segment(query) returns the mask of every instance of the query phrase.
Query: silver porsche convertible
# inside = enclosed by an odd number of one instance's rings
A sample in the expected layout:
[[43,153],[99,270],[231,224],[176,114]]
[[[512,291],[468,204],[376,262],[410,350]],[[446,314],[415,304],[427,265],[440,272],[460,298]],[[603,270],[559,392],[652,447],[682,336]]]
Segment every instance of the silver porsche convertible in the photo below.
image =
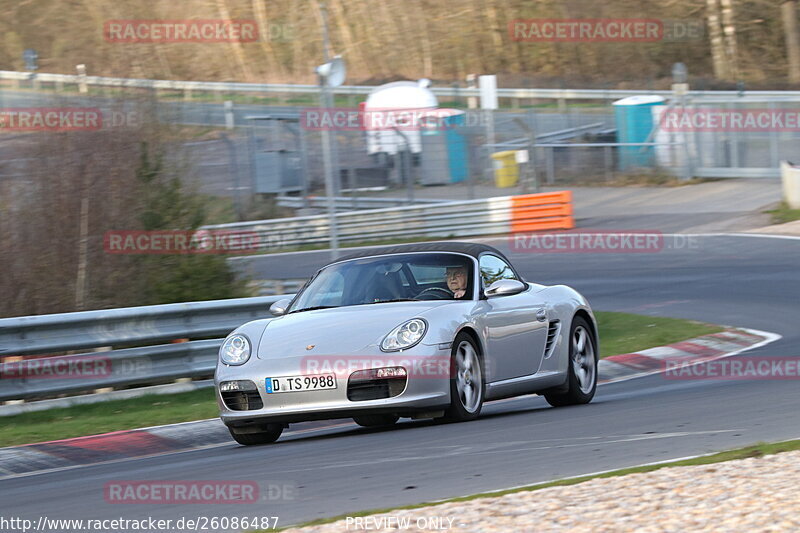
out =
[[440,242],[377,248],[351,255],[321,268],[293,298],[275,302],[270,309],[272,317],[246,323],[231,333],[221,345],[215,379],[220,415],[236,442],[247,445],[275,442],[289,423],[323,419],[352,418],[361,426],[389,426],[402,417],[465,421],[477,418],[485,401],[537,393],[555,407],[588,403],[594,396],[597,381],[598,339],[596,322],[586,298],[565,285],[547,286],[525,281],[503,254],[491,246],[470,243]]

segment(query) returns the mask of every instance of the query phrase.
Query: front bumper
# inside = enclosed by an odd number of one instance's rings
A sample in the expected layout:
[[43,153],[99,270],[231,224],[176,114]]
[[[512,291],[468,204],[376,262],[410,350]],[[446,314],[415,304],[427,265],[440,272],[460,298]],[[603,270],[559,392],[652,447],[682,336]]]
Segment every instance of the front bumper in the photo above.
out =
[[[352,417],[367,414],[388,413],[403,417],[445,409],[449,404],[450,388],[449,369],[450,349],[435,345],[418,345],[403,352],[383,353],[376,346],[357,355],[337,356],[303,355],[267,359],[253,358],[242,366],[218,365],[215,375],[216,395],[222,421],[229,426],[238,427],[271,423],[284,423]],[[354,401],[348,398],[348,381],[353,372],[374,368],[396,367],[401,366],[408,370],[405,388],[394,397]],[[271,393],[266,393],[266,378],[314,375],[335,373],[336,389],[325,390]],[[218,386],[222,381],[248,380],[254,383],[263,406],[257,409],[231,410],[224,402]]]

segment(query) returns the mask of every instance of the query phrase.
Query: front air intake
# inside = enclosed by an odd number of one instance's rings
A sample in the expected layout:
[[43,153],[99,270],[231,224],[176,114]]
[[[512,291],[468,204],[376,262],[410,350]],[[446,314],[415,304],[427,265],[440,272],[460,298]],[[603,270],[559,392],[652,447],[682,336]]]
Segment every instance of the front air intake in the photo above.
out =
[[378,371],[387,369],[370,369],[372,370],[358,371],[353,373],[348,380],[347,391],[347,398],[351,401],[363,401],[390,398],[398,395],[405,389],[407,382],[407,376],[405,371],[401,374],[384,377],[379,377]]
[[252,381],[244,380],[234,381],[224,382],[220,384],[220,395],[227,408],[234,411],[242,411],[263,409],[263,401],[255,385]]

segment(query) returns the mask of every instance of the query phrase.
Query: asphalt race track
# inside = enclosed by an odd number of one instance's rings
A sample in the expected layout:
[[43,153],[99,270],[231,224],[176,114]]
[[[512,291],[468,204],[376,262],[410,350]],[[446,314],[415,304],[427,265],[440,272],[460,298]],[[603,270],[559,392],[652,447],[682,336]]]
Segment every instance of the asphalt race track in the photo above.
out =
[[[442,425],[424,421],[407,421],[390,430],[369,430],[337,421],[329,427],[293,435],[290,429],[276,445],[246,448],[233,444],[193,451],[1,480],[1,506],[15,516],[30,518],[172,518],[207,516],[279,516],[279,526],[348,512],[427,501],[710,452],[756,443],[800,437],[800,388],[796,381],[677,381],[651,376],[600,387],[594,402],[588,406],[552,409],[540,397],[527,397],[486,405],[483,417],[472,423]],[[526,278],[536,282],[570,284],[585,294],[596,309],[688,318],[779,333],[783,338],[746,355],[797,356],[800,339],[800,239],[718,235],[674,238],[666,235],[664,250],[658,253],[542,254],[510,251],[505,239],[490,241],[507,252]],[[257,505],[122,505],[105,503],[102,486],[111,480],[189,480],[250,480],[259,483],[265,500]],[[299,276],[307,275],[328,258],[323,253],[307,253],[279,259]],[[250,269],[273,272],[275,258],[251,259]]]

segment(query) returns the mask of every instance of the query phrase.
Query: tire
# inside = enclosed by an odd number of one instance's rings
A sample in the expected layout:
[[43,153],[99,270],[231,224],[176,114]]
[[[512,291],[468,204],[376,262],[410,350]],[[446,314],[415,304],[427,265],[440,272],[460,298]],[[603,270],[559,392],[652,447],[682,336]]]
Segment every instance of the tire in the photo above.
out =
[[454,422],[473,420],[479,416],[484,400],[485,390],[484,363],[474,339],[468,333],[459,333],[453,343],[451,354],[451,365],[450,394],[451,402],[443,417],[443,421]]
[[229,431],[233,439],[238,443],[242,445],[254,445],[275,443],[281,435],[284,427],[280,424],[268,424],[264,427],[264,431],[241,433],[237,433],[233,428],[229,427]]
[[394,425],[398,421],[399,417],[395,415],[383,415],[377,414],[375,415],[365,415],[353,417],[355,423],[363,427],[386,427]]
[[584,318],[577,316],[573,318],[570,330],[567,390],[543,394],[546,400],[551,406],[556,407],[585,404],[591,401],[596,391],[598,369],[597,344],[592,328]]

